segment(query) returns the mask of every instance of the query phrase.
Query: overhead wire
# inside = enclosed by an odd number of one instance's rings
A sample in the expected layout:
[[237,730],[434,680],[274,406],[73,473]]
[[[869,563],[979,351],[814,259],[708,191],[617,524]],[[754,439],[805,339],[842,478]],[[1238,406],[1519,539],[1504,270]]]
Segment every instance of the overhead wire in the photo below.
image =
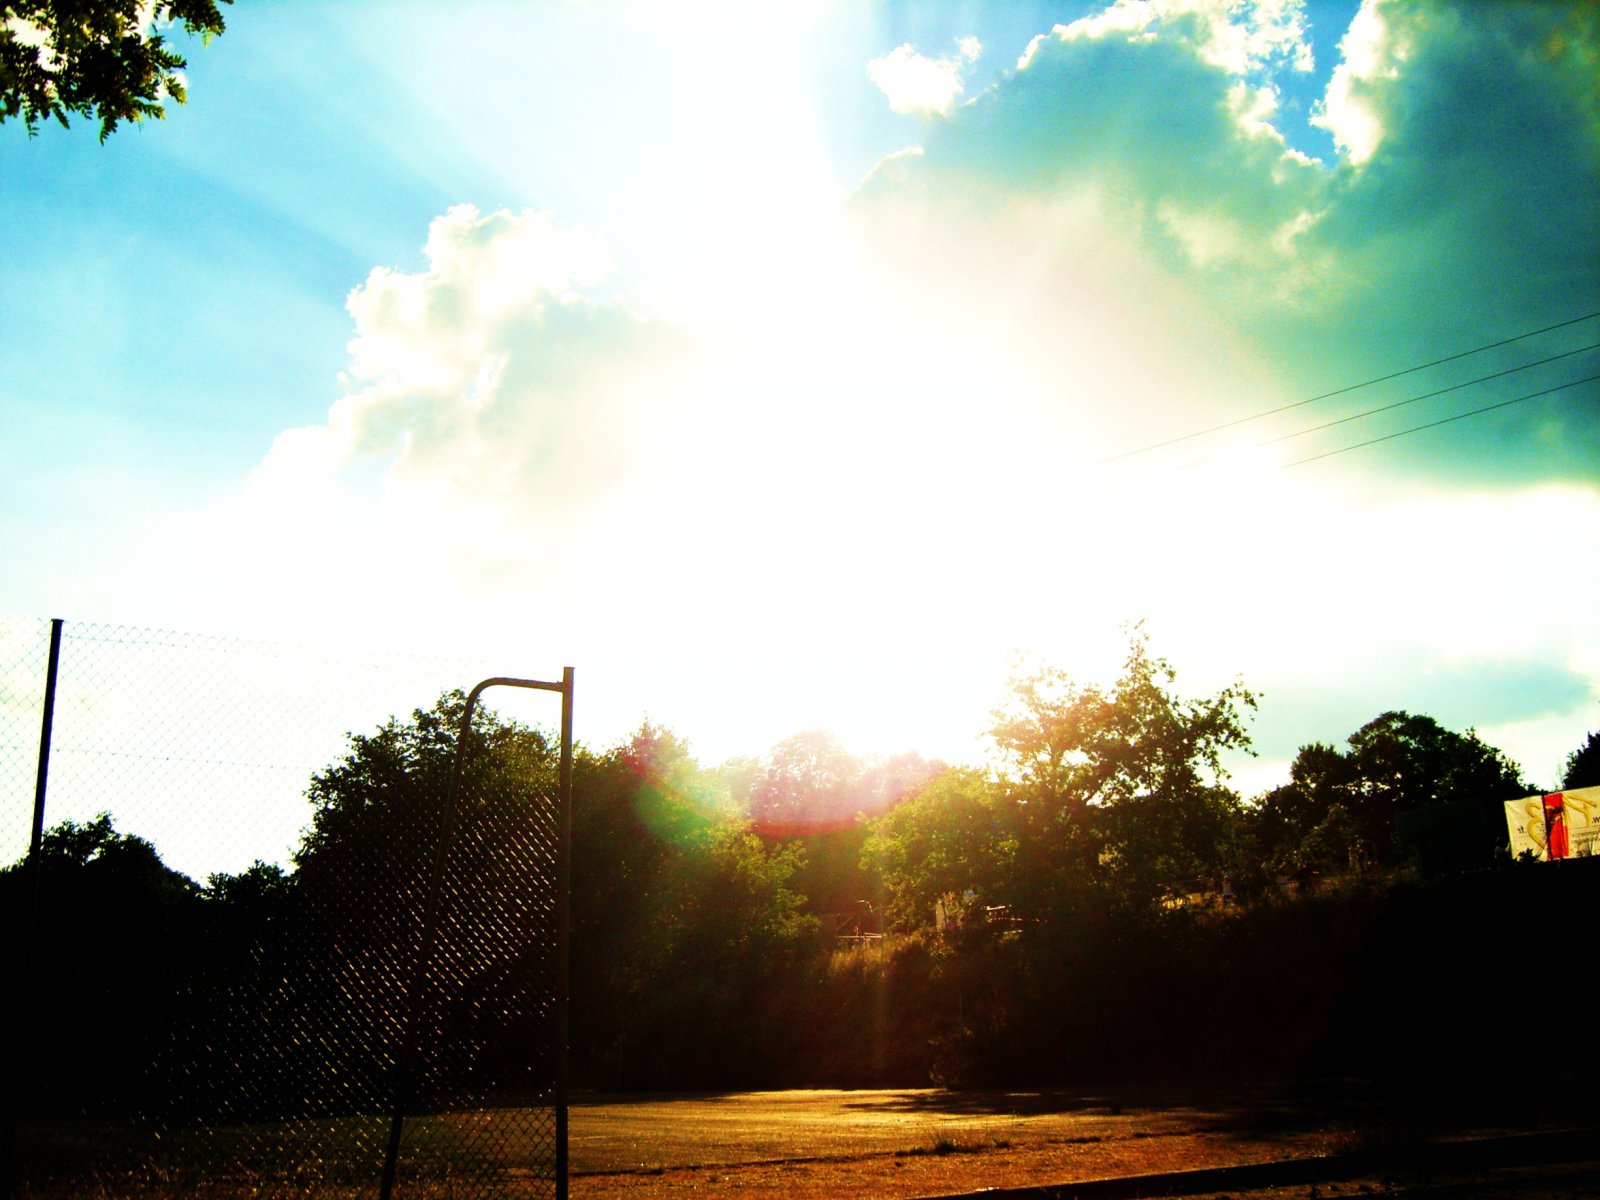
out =
[[1398,438],[1544,396],[1589,382],[1600,380],[1600,373],[1510,399],[1428,423],[1412,427],[1366,441],[1339,448],[1281,465],[1279,469],[1286,469]]
[[1600,310],[1465,350],[1426,362],[1329,391],[1295,402],[1245,416],[1094,460],[1092,465],[1101,466],[1195,439],[1376,385],[1558,330],[1600,317]]
[[1495,372],[1402,400],[1371,408],[1333,420],[1256,443],[1252,448],[1265,447],[1362,419],[1469,387],[1557,361],[1600,348],[1600,342]]

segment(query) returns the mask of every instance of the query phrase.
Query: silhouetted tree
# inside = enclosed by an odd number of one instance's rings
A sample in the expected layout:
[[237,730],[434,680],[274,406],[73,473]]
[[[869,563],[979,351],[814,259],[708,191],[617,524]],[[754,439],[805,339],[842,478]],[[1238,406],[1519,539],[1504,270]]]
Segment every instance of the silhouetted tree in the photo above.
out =
[[1334,747],[1319,742],[1302,746],[1290,766],[1290,781],[1265,794],[1252,813],[1252,823],[1269,868],[1294,866],[1325,872],[1350,868],[1353,853],[1359,862],[1364,844],[1350,822],[1357,773],[1351,760]]
[[[191,879],[165,866],[151,842],[116,830],[108,813],[83,823],[66,820],[45,831],[41,844],[38,922],[33,939],[34,1022],[28,1036],[37,1039],[34,1097],[48,1109],[87,1114],[129,1113],[138,1105],[151,1083],[149,1072],[157,1053],[174,1036],[184,973],[194,965],[201,890]],[[26,859],[0,871],[0,891],[9,928],[22,931],[31,909],[32,871]]]
[[[390,720],[373,734],[352,734],[346,758],[315,775],[306,793],[313,806],[312,822],[293,857],[300,888],[319,910],[338,915],[338,940],[347,953],[375,949],[385,952],[406,941],[423,900],[442,827],[465,697],[459,690],[445,694],[432,709],[415,711],[409,721]],[[542,812],[554,803],[558,749],[544,732],[502,720],[481,704],[474,712],[454,823],[453,852],[472,860],[456,869],[469,871],[510,848],[484,843],[484,829],[528,830],[517,814],[529,808]]]
[[571,957],[573,1077],[588,1083],[612,1082],[627,1076],[621,1048],[639,1016],[637,1004],[649,1005],[644,960],[652,955],[669,901],[667,880],[673,860],[704,841],[713,827],[733,819],[728,798],[718,782],[699,769],[681,738],[646,722],[627,742],[602,754],[580,754],[575,767],[572,861]]
[[[346,757],[315,775],[306,793],[314,806],[312,822],[294,856],[296,883],[310,946],[300,1005],[326,1033],[310,1053],[304,1073],[319,1080],[334,1107],[388,1092],[387,1062],[396,1056],[414,996],[422,997],[422,1024],[415,1030],[429,1091],[513,1085],[519,1073],[543,1070],[530,1053],[488,1052],[507,1044],[519,1022],[526,1028],[552,984],[554,876],[558,749],[543,732],[501,719],[481,705],[473,711],[447,849],[440,849],[465,697],[457,690],[405,721],[391,719],[373,734],[352,734]],[[437,886],[436,940],[426,964],[419,960],[430,889]]]
[[1359,869],[1392,866],[1396,860],[1396,815],[1454,802],[1510,800],[1531,791],[1517,767],[1470,729],[1464,736],[1442,727],[1432,717],[1393,711],[1382,714],[1348,737],[1346,753],[1318,742],[1302,747],[1291,767],[1291,782],[1266,795],[1255,816],[1266,856],[1283,866],[1293,863],[1325,870]]
[[791,885],[802,854],[795,846],[762,843],[729,798],[720,776],[699,768],[680,739],[647,724],[626,745],[584,763],[575,783],[573,906],[574,1043],[579,1077],[654,1087],[718,1086],[726,1082],[771,1080],[772,1063],[781,1060],[782,1012],[795,965],[814,947],[815,920],[802,914],[802,898]]
[[1590,732],[1583,745],[1572,752],[1567,758],[1561,786],[1567,789],[1600,785],[1600,731]]
[[184,58],[168,48],[164,28],[180,21],[188,33],[208,40],[225,30],[217,0],[176,0],[150,5],[137,0],[79,0],[70,4],[52,0],[10,0],[0,11],[0,122],[20,116],[32,135],[41,120],[54,119],[66,127],[71,115],[92,116],[100,121],[102,141],[122,122],[164,117],[164,100],[185,101]]

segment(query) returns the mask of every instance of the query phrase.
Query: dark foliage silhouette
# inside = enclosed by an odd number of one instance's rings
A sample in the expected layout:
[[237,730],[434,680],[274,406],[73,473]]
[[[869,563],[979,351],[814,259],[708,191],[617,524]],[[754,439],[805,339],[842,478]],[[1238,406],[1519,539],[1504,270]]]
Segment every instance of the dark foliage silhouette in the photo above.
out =
[[169,47],[165,27],[179,22],[189,34],[209,39],[225,31],[218,0],[170,0],[149,10],[131,0],[98,0],[69,4],[31,0],[7,3],[0,24],[0,122],[20,116],[32,135],[41,121],[53,119],[68,127],[72,115],[98,119],[102,141],[123,122],[163,117],[165,100],[186,101],[186,83],[181,73],[187,61]]

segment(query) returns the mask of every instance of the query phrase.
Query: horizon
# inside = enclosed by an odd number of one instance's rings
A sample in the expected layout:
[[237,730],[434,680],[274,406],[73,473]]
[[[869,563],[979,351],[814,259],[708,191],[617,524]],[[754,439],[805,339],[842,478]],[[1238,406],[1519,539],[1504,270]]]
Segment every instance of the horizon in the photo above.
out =
[[[404,727],[448,696],[494,674],[492,662],[63,621],[44,823],[52,831],[109,817],[118,834],[147,840],[167,866],[198,882],[264,861],[290,870],[312,827],[314,779],[344,768],[367,739],[392,722]],[[666,739],[684,752],[688,774],[673,773],[672,794],[707,818],[742,820],[770,843],[831,832],[885,815],[928,790],[948,772],[1022,786],[998,729],[999,709],[972,739],[983,753],[967,759],[857,753],[824,730],[798,730],[756,753],[712,760],[697,752],[692,733],[650,721],[611,740],[575,737],[575,746],[594,763],[630,749],[640,735]],[[23,862],[35,780],[26,757],[38,735],[45,702],[50,623],[0,618],[0,676],[5,679],[7,704],[0,708],[0,747],[13,750],[7,821],[0,833],[0,862]],[[555,734],[558,722],[547,695],[498,688],[485,696],[483,711],[489,718]],[[1222,749],[1223,783],[1253,812],[1292,779],[1287,768],[1246,787],[1236,769],[1250,751]],[[759,781],[773,771],[809,796],[809,810],[772,812]],[[1527,790],[1515,799],[1534,799],[1560,784],[1560,771],[1538,777],[1507,755]],[[230,797],[226,826],[192,820],[195,804],[210,805],[217,796]],[[1180,677],[1168,692],[1181,709],[1220,700],[1185,688]],[[1148,652],[1159,669],[1159,653],[1130,628],[1124,654]],[[1248,735],[1255,709],[1230,687],[1241,728]],[[1006,722],[1016,721],[1021,694],[1016,676],[1006,694]],[[1358,730],[1319,741],[1342,755]],[[1070,682],[1097,692],[1114,688],[1109,677]],[[1046,694],[1059,696],[1062,679],[1043,681]]]

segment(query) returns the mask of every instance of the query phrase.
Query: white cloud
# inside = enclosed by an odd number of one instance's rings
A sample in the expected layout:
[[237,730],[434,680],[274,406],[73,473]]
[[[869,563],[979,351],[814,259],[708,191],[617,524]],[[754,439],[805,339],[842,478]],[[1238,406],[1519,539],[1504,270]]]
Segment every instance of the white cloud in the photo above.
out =
[[[615,467],[600,461],[620,454],[629,437],[616,405],[629,403],[610,389],[610,362],[640,352],[648,338],[644,325],[623,309],[587,298],[583,292],[603,282],[612,266],[604,241],[584,231],[559,227],[549,213],[503,211],[483,216],[470,206],[457,206],[431,223],[425,248],[427,268],[417,274],[376,267],[346,302],[355,324],[344,396],[331,407],[326,425],[287,432],[279,438],[262,469],[267,475],[317,473],[355,463],[377,464],[392,479],[459,496],[533,490],[548,500],[568,486],[586,490],[594,473],[607,477]],[[534,485],[528,469],[534,463],[563,465],[539,473]]]
[[[687,346],[678,335],[608,296],[610,253],[601,238],[533,211],[483,213],[460,205],[431,222],[421,271],[376,268],[347,300],[354,328],[344,389],[321,424],[285,430],[235,500],[184,523],[168,538],[183,556],[161,570],[188,582],[185,599],[211,612],[249,594],[273,633],[295,635],[332,620],[354,622],[355,637],[450,620],[450,614],[506,612],[507,597],[516,597],[528,619],[581,612],[582,571],[593,534],[619,501],[637,511],[665,471],[653,448],[692,392],[675,380]],[[341,619],[329,612],[329,597],[344,597]]]
[[[1173,201],[1161,201],[1156,208],[1156,219],[1171,235],[1181,242],[1188,257],[1197,266],[1203,268],[1214,264],[1245,257],[1255,243],[1238,224],[1219,214],[1186,212]],[[1275,240],[1264,244],[1275,248],[1284,244]]]
[[[1116,0],[1105,10],[1053,29],[1054,38],[1065,41],[1119,37],[1136,42],[1175,37],[1188,41],[1206,62],[1238,76],[1285,64],[1298,72],[1312,70],[1313,59],[1301,0]],[[1039,46],[1037,38],[1018,65],[1025,67]]]
[[[1341,348],[1362,342],[1371,366],[1390,368],[1413,354],[1415,328],[1460,346],[1574,314],[1596,284],[1593,256],[1572,251],[1600,236],[1594,205],[1594,36],[1577,7],[1533,6],[1500,9],[1494,22],[1444,4],[1386,3],[1365,6],[1345,42],[1349,61],[1335,76],[1329,112],[1349,160],[1362,159],[1360,172],[1329,170],[1287,147],[1273,126],[1278,98],[1269,80],[1238,74],[1266,51],[1231,57],[1215,50],[1231,6],[1187,0],[1123,2],[1034,43],[1023,67],[932,130],[918,158],[900,157],[873,176],[862,192],[898,231],[914,212],[924,231],[967,204],[999,214],[1020,203],[1088,201],[1115,232],[1167,267],[1264,342],[1325,337]],[[1299,20],[1297,7],[1237,11],[1283,30]],[[1372,158],[1380,141],[1395,153]],[[1306,378],[1310,392],[1331,380]],[[1050,233],[1036,256],[1048,258]],[[1481,297],[1463,307],[1449,298]]]
[[891,109],[897,113],[949,115],[964,91],[962,76],[963,69],[981,56],[982,47],[976,38],[966,37],[959,40],[957,55],[932,60],[918,53],[911,44],[903,44],[885,56],[871,61],[867,68],[869,76],[889,101]]
[[1235,78],[1228,104],[1241,128],[1249,134],[1284,140],[1270,121],[1278,106],[1278,88],[1272,77],[1279,70],[1309,72],[1315,67],[1302,0],[1116,0],[1105,9],[1034,38],[1019,60],[1018,70],[1027,70],[1047,44],[1117,40],[1128,43],[1180,45],[1189,48],[1199,60]]
[[1325,98],[1312,117],[1312,124],[1325,128],[1352,163],[1360,165],[1372,157],[1385,136],[1383,92],[1385,83],[1399,78],[1399,64],[1407,56],[1408,44],[1386,18],[1381,0],[1364,0],[1341,43],[1342,61],[1334,70]]

